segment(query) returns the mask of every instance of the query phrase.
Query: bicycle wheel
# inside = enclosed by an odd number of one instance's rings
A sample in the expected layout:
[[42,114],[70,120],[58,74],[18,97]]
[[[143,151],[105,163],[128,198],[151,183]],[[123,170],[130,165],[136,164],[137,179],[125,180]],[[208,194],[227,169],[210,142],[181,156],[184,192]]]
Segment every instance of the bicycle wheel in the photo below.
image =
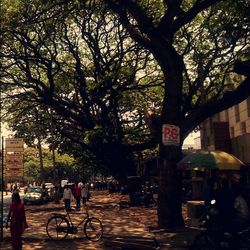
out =
[[103,233],[103,228],[102,224],[100,220],[94,217],[92,217],[87,219],[84,225],[84,232],[88,240],[93,241],[97,241],[102,237]]
[[53,240],[62,240],[66,238],[68,234],[67,230],[69,227],[69,223],[67,219],[65,217],[56,215],[58,216],[54,216],[49,219],[46,226],[46,231],[49,238]]
[[243,232],[243,234],[241,234],[238,238],[240,246],[244,249],[250,249],[250,231],[248,228],[247,231]]

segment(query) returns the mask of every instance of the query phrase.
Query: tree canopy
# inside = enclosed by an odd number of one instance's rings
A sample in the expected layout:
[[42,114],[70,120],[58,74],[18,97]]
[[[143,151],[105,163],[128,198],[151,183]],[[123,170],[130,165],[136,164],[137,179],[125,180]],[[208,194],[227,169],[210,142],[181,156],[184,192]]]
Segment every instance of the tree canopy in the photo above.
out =
[[[164,228],[174,226],[181,223],[181,207],[179,174],[175,166],[181,155],[181,146],[186,136],[205,119],[244,100],[250,93],[249,76],[236,79],[234,72],[234,64],[236,60],[249,60],[249,1],[215,0],[186,0],[138,1],[128,0],[59,1],[16,1],[18,11],[8,11],[15,17],[4,23],[3,42],[1,53],[3,77],[0,84],[9,87],[8,94],[13,100],[27,98],[32,102],[46,105],[51,108],[58,117],[60,133],[72,143],[78,142],[82,150],[88,152],[110,167],[114,173],[133,173],[133,152],[160,145],[159,184],[159,204],[158,208],[159,226]],[[161,143],[162,124],[174,125],[179,133],[180,140],[173,144]],[[143,117],[144,110],[149,108],[153,109],[148,118],[150,131]]]
[[[132,159],[133,147],[142,142],[142,138],[146,145],[140,148],[147,148],[151,139],[143,118],[145,109],[154,103],[158,103],[161,98],[162,78],[152,57],[149,52],[143,49],[131,40],[116,18],[109,14],[104,7],[92,6],[85,9],[73,8],[68,11],[62,11],[55,17],[28,25],[17,25],[16,29],[10,28],[3,33],[2,57],[3,61],[3,73],[2,84],[7,86],[5,107],[8,117],[12,116],[13,129],[20,124],[24,125],[24,119],[20,119],[20,114],[28,114],[28,110],[35,111],[34,107],[40,110],[41,116],[39,120],[49,120],[49,114],[45,115],[46,111],[45,106],[53,111],[53,125],[58,136],[57,143],[61,148],[66,148],[78,156],[84,153],[91,155],[108,167],[114,175],[129,169]],[[50,121],[42,123],[44,131],[48,130]],[[27,102],[30,106],[24,109],[22,103]],[[124,167],[120,167],[124,158],[128,158],[124,163]],[[132,174],[136,169],[130,169]],[[62,145],[71,145],[71,148]],[[155,145],[154,141],[151,145]]]

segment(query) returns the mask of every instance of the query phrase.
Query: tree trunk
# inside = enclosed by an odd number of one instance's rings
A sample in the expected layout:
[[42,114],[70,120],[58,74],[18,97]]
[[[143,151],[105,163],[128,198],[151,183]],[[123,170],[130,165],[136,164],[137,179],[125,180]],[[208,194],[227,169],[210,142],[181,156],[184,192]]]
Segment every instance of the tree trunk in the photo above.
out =
[[40,168],[40,174],[41,182],[45,181],[44,180],[44,169],[42,156],[42,152],[41,139],[39,134],[37,135],[38,143],[37,145],[39,154]]
[[181,178],[180,174],[176,169],[176,163],[180,156],[181,151],[181,147],[171,146],[161,146],[161,159],[159,167],[160,167],[159,172],[159,182],[158,205],[158,227],[166,229],[173,229],[177,226],[183,226],[182,210],[181,195]]
[[38,143],[37,144],[38,151],[40,164],[40,174],[41,182],[43,183],[45,175],[44,172],[43,160],[42,155],[42,142],[41,137],[40,126],[39,115],[37,110],[35,110],[36,112],[35,111],[35,116],[37,127],[37,128],[35,132]]
[[[180,140],[177,142],[170,142],[165,145],[160,141],[160,155],[159,178],[158,217],[158,223],[160,228],[168,229],[183,225],[181,195],[181,177],[176,168],[176,164],[181,157],[181,148],[182,144]],[[169,46],[169,44],[164,42],[163,43],[159,42],[158,49],[155,50],[155,57],[161,66],[164,74],[165,82],[165,92],[161,117],[162,124],[172,125],[180,128],[181,120],[182,99],[183,71],[183,61],[173,47]],[[181,131],[179,131],[179,138],[181,138]]]
[[53,177],[55,183],[57,177],[56,172],[56,166],[55,162],[56,164],[55,153],[55,145],[54,141],[55,143],[54,133],[53,118],[53,116],[51,112],[50,115],[50,122],[51,138],[52,142],[51,144],[52,158],[53,174],[54,172]]

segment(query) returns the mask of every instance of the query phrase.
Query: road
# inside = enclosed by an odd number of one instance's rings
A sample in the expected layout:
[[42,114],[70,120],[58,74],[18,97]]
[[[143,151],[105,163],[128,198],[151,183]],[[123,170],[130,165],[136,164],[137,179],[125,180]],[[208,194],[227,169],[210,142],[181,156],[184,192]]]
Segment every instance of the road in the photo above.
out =
[[[86,238],[81,227],[76,235],[68,235],[66,240],[59,242],[55,242],[48,239],[46,228],[46,224],[48,220],[53,213],[65,214],[64,204],[61,200],[58,205],[54,202],[50,202],[46,204],[39,205],[32,205],[26,206],[26,216],[29,227],[25,231],[23,237],[25,250],[39,250],[43,249],[50,250],[58,249],[63,250],[93,250],[120,249],[125,247],[129,244],[143,245],[143,250],[152,243],[155,237],[161,245],[162,249],[186,250],[192,242],[199,230],[190,228],[183,228],[171,231],[157,230],[157,210],[155,206],[145,207],[142,206],[138,207],[128,206],[121,208],[118,205],[121,201],[128,202],[128,196],[117,194],[110,194],[106,191],[92,191],[91,198],[88,204],[88,210],[90,215],[99,218],[102,222],[104,230],[104,235],[102,240],[97,242],[89,242]],[[0,249],[11,250],[10,232],[4,227],[4,241],[0,245]],[[84,209],[80,211],[72,211],[71,216],[75,224],[79,223],[82,218],[85,214]],[[75,204],[73,201],[72,205],[74,208]],[[186,208],[182,211],[186,212]]]

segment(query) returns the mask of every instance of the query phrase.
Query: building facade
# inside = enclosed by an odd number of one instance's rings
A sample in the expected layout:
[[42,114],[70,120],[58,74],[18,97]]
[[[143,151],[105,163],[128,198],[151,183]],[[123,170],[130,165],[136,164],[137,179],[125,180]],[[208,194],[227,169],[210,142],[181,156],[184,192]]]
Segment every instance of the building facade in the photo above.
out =
[[197,150],[201,149],[200,135],[200,131],[193,131],[193,133],[192,131],[184,141],[182,148],[184,150]]
[[231,153],[236,156],[244,162],[250,164],[250,96],[247,99],[240,103],[209,118],[201,124],[201,145],[202,149],[207,150],[222,150]]

